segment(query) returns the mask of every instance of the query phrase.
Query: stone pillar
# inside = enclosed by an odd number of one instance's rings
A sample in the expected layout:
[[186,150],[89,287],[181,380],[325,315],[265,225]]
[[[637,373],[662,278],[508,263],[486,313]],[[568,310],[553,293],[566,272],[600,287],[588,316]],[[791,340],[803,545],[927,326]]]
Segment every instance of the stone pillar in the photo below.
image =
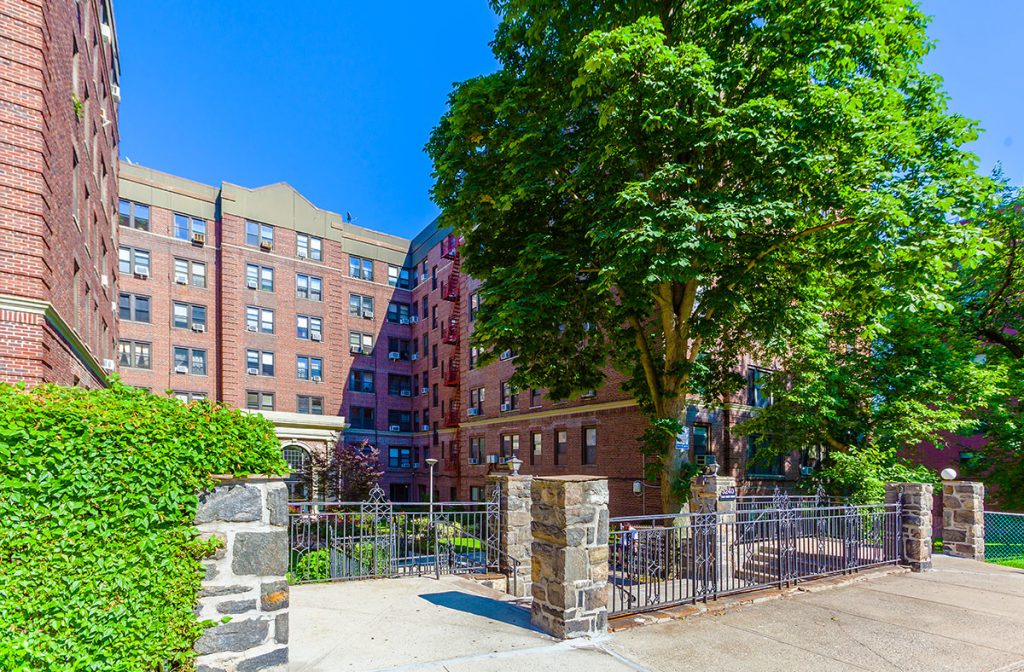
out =
[[[734,576],[736,569],[733,565],[733,554],[729,550],[735,538],[736,526],[736,499],[737,495],[736,478],[729,476],[722,476],[715,474],[694,477],[691,481],[689,506],[691,513],[701,513],[716,514],[712,525],[708,525],[698,528],[702,534],[713,535],[713,543],[710,547],[713,556],[705,566],[709,570],[706,576],[695,577],[705,582],[703,589],[713,591],[725,586],[726,577]],[[704,542],[698,539],[698,543]]]
[[494,488],[500,488],[498,544],[500,552],[498,560],[502,570],[508,572],[509,580],[507,592],[516,597],[530,596],[532,571],[532,534],[531,493],[533,476],[523,475],[491,474],[487,478],[487,494],[489,502]]
[[204,561],[205,574],[196,611],[198,619],[214,621],[218,624],[207,629],[196,643],[197,672],[253,672],[259,670],[286,671],[288,662],[288,619],[289,589],[285,578],[289,557],[287,489],[281,478],[247,478],[226,480],[211,491],[202,494],[195,523],[203,537],[219,539],[221,546],[214,555]]
[[910,566],[912,571],[917,572],[929,570],[932,565],[932,520],[933,488],[932,484],[912,483],[888,483],[885,487],[885,504],[895,504],[902,488],[901,547],[900,552],[902,562]]
[[608,481],[601,477],[575,476],[535,477],[532,486],[532,623],[555,637],[566,639],[599,635],[607,631],[609,517],[608,512]]
[[985,557],[984,526],[984,484],[980,482],[948,481],[943,483],[943,552],[948,555],[984,561]]

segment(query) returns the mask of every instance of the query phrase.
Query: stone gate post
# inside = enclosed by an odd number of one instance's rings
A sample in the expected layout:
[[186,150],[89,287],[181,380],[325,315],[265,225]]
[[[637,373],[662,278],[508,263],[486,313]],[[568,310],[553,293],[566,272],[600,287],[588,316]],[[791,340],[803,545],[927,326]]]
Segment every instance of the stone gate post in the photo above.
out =
[[943,553],[949,555],[983,561],[985,557],[984,524],[984,484],[980,482],[954,481],[943,482]]
[[[736,501],[737,495],[736,478],[729,476],[721,476],[716,473],[694,477],[691,481],[690,507],[691,513],[702,513],[715,514],[713,527],[703,530],[714,535],[714,545],[709,549],[714,557],[707,558],[706,575],[697,577],[711,583],[702,587],[712,592],[725,586],[726,577],[732,577],[737,569],[732,566],[733,554],[727,552],[735,540],[736,526]],[[704,567],[697,571],[704,572]]]
[[500,552],[498,560],[502,570],[510,573],[508,592],[516,597],[524,597],[531,594],[532,558],[532,534],[531,493],[533,477],[528,475],[488,474],[486,492],[489,500],[495,488],[500,488],[498,544]]
[[[289,589],[285,577],[288,566],[288,490],[281,478],[255,478],[226,480],[211,491],[202,494],[195,523],[202,536],[219,538],[221,545],[216,554],[203,562],[205,570],[197,611],[198,619],[215,621],[219,624],[207,629],[196,643],[197,672],[254,672],[258,670],[286,671],[288,660],[288,621]],[[220,623],[227,615],[229,622]]]
[[553,636],[564,639],[598,635],[607,631],[609,517],[608,512],[608,483],[606,478],[583,476],[535,477],[532,486],[532,596],[532,623]]
[[933,488],[932,484],[914,483],[887,483],[885,487],[885,504],[895,504],[902,490],[901,543],[900,553],[902,562],[910,567],[913,572],[928,571],[932,565],[932,518]]

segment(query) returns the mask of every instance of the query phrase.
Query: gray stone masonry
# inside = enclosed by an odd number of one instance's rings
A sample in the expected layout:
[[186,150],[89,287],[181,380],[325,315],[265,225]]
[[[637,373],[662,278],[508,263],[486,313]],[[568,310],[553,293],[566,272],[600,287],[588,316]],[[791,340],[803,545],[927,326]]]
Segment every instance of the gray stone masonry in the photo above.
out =
[[[289,588],[284,576],[288,565],[287,488],[281,479],[247,478],[230,480],[201,495],[196,520],[201,536],[220,539],[221,546],[214,555],[203,561],[205,574],[196,611],[199,619],[213,621],[217,624],[207,629],[196,643],[197,669],[206,672],[286,672],[288,660],[288,620]],[[226,623],[221,622],[226,616],[231,619]]]
[[725,578],[733,576],[737,569],[734,565],[734,553],[730,553],[735,537],[736,523],[736,479],[730,476],[706,475],[694,477],[691,482],[689,506],[692,513],[714,513],[716,517],[713,532],[714,545],[711,551],[713,555],[706,569],[708,576],[704,577],[715,585],[724,585]]
[[524,597],[531,594],[532,559],[532,534],[531,493],[533,477],[521,475],[494,474],[487,477],[487,493],[488,499],[495,488],[500,488],[499,511],[499,548],[501,552],[498,560],[503,571],[509,572],[509,580],[507,592],[517,597]]
[[948,555],[981,561],[985,560],[984,499],[984,484],[980,482],[948,481],[943,483],[943,552]]
[[607,631],[609,517],[608,512],[608,483],[606,478],[581,476],[534,477],[532,485],[532,623],[555,637],[566,639],[601,635]]
[[933,488],[932,484],[912,483],[888,483],[885,487],[885,503],[890,504],[896,503],[902,489],[901,551],[901,560],[915,572],[927,571],[932,567],[932,522]]

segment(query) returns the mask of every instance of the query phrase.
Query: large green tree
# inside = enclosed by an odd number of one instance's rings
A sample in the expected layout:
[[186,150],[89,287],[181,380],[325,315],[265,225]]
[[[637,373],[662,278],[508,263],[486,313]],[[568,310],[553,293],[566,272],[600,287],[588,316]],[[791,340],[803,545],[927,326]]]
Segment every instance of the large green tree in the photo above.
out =
[[953,275],[955,257],[972,252],[975,227],[959,223],[986,188],[962,144],[976,137],[974,124],[948,112],[939,77],[921,72],[921,60],[930,48],[926,18],[910,0],[686,0],[664,1],[495,0],[501,21],[492,44],[499,70],[457,85],[427,147],[435,166],[434,200],[442,207],[444,223],[465,238],[464,268],[483,282],[484,307],[475,325],[475,341],[492,353],[512,348],[518,355],[515,383],[547,388],[553,397],[566,397],[602,384],[608,362],[626,372],[628,389],[652,421],[647,445],[661,467],[662,506],[675,510],[679,461],[670,445],[691,395],[702,394],[708,404],[720,401],[743,352],[774,357],[801,335],[822,331],[823,315],[841,313],[867,325],[886,314],[942,301],[942,282]]

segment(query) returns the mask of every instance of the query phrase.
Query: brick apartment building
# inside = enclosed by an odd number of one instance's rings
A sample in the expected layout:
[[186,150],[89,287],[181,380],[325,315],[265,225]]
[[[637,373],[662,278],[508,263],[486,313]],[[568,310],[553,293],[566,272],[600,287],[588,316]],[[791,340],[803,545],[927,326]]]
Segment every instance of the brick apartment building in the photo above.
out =
[[[337,214],[317,208],[284,182],[252,190],[227,183],[212,187],[130,164],[121,166],[119,216],[119,373],[126,382],[156,391],[171,390],[182,399],[214,398],[273,418],[289,459],[295,464],[339,440],[354,444],[365,440],[380,450],[386,473],[384,483],[394,501],[427,499],[428,458],[436,458],[435,496],[446,501],[482,498],[485,475],[516,453],[526,474],[591,473],[610,476],[614,509],[624,512],[656,511],[659,494],[645,486],[635,495],[634,482],[644,479],[638,440],[645,422],[613,373],[607,386],[580,400],[553,402],[539,390],[512,390],[508,384],[515,364],[512,355],[481,368],[469,339],[478,304],[478,282],[461,273],[457,240],[432,223],[411,241],[352,225]],[[750,369],[751,389],[713,413],[693,407],[689,418],[690,460],[713,453],[726,471],[745,474],[747,441],[730,436],[731,426],[761,404],[756,369]],[[788,459],[766,469],[765,480],[799,475],[799,463]]]
[[112,371],[117,341],[116,288],[117,228],[113,220],[117,201],[118,141],[117,110],[120,97],[118,51],[111,6],[109,0],[0,0],[0,191],[0,381],[51,382],[70,385],[104,385],[104,365]]

